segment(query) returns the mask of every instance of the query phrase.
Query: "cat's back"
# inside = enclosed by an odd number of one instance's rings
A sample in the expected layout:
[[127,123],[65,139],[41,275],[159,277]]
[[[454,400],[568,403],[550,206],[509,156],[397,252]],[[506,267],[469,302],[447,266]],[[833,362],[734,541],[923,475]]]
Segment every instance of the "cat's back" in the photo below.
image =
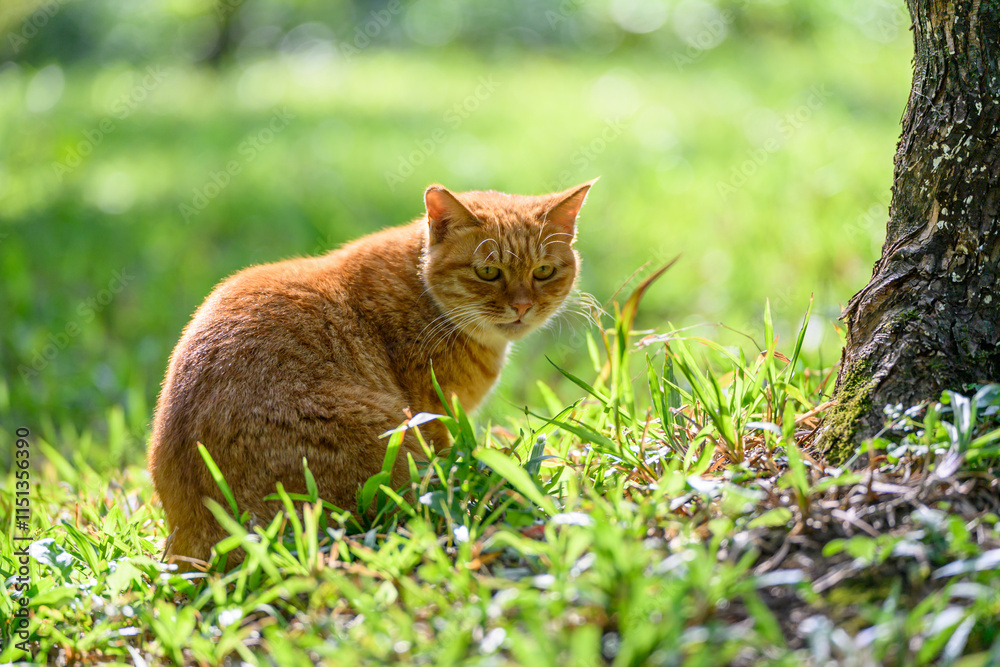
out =
[[420,285],[416,267],[420,251],[420,226],[409,225],[380,231],[320,257],[302,258],[249,267],[227,278],[214,289],[189,322],[171,356],[154,425],[154,439],[169,433],[187,440],[187,429],[238,420],[247,406],[279,414],[290,405],[289,395],[302,397],[326,395],[332,385],[357,382],[359,378],[381,383],[393,381],[378,335],[394,327],[393,319],[411,307]]
[[359,301],[374,313],[379,313],[379,302],[384,302],[384,309],[394,308],[409,297],[409,291],[418,287],[419,277],[415,269],[420,253],[420,225],[407,225],[377,232],[321,256],[292,259],[249,267],[234,274],[218,284],[195,314],[183,335],[181,343],[188,339],[223,342],[238,331],[253,335],[249,337],[267,343],[264,334],[286,329],[291,330],[307,325],[332,322],[349,327],[358,314]]
[[213,291],[196,314],[194,320],[232,309],[249,314],[262,307],[267,311],[287,299],[301,301],[311,295],[334,302],[352,298],[363,286],[369,295],[383,293],[386,298],[420,279],[415,270],[422,247],[422,224],[418,223],[381,230],[321,256],[290,259],[246,268],[223,280]]

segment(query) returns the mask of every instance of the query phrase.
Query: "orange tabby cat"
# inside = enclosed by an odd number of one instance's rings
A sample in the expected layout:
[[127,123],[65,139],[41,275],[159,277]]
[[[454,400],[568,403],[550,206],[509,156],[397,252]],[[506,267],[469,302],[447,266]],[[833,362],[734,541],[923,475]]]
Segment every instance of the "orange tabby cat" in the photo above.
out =
[[[372,234],[326,255],[252,267],[224,280],[197,311],[173,352],[156,411],[149,451],[149,469],[173,531],[165,555],[208,560],[212,546],[226,535],[202,502],[205,496],[225,504],[196,448],[199,441],[208,449],[232,489],[240,509],[267,523],[281,506],[263,500],[279,481],[291,493],[306,493],[302,462],[305,456],[323,498],[343,508],[353,508],[360,484],[380,470],[387,441],[378,437],[406,420],[406,412],[444,412],[431,383],[431,364],[446,397],[456,393],[465,408],[474,409],[496,383],[510,342],[524,337],[558,311],[574,286],[580,259],[573,248],[577,216],[593,181],[562,192],[541,196],[508,195],[494,191],[455,193],[435,184],[425,192],[426,215],[413,223]],[[406,452],[422,460],[420,446],[407,434],[391,481],[398,488],[408,481]],[[422,433],[438,448],[449,445],[447,430],[435,420],[422,426]]]

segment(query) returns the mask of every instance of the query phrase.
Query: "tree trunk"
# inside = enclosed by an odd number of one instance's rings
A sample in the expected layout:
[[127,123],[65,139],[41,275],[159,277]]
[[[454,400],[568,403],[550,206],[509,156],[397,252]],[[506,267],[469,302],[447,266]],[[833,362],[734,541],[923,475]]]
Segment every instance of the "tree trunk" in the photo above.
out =
[[206,55],[204,60],[216,68],[220,68],[223,57],[228,56],[236,45],[234,37],[235,29],[234,20],[242,5],[245,0],[217,0],[215,7],[217,16],[219,20],[219,31],[212,47]]
[[894,162],[893,196],[885,243],[869,284],[849,301],[842,317],[847,326],[847,338],[835,391],[836,405],[829,416],[820,441],[829,461],[840,464],[857,451],[857,443],[885,426],[884,406],[902,403],[904,407],[939,398],[943,389],[970,390],[969,386],[1000,380],[1000,294],[996,294],[1000,275],[1000,188],[1000,0],[908,0],[915,46],[914,75]]

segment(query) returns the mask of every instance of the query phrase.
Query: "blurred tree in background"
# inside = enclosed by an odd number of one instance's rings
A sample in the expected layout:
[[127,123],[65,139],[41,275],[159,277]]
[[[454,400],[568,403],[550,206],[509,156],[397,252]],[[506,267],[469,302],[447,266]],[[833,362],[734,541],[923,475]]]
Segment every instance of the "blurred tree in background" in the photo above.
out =
[[330,49],[347,56],[372,46],[411,49],[459,46],[492,56],[536,52],[603,55],[642,48],[667,57],[682,56],[687,46],[705,52],[727,39],[758,39],[772,35],[801,40],[829,30],[831,15],[850,21],[867,37],[886,42],[896,38],[900,25],[900,3],[823,0],[786,1],[710,0],[518,0],[502,3],[477,3],[464,0],[437,0],[309,3],[290,0],[184,0],[132,3],[125,0],[8,0],[0,12],[0,31],[6,36],[0,55],[31,65],[55,60],[66,65],[87,61],[103,63],[125,60],[137,63],[173,58],[217,64],[267,53]]

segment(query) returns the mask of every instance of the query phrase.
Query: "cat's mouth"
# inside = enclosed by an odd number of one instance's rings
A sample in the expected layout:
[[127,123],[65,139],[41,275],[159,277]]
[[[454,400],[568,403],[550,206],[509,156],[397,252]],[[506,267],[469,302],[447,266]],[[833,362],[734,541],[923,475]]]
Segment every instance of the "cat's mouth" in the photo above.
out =
[[519,318],[519,319],[509,322],[495,324],[496,329],[501,336],[508,340],[520,340],[529,334],[536,328],[538,323],[532,318]]
[[502,323],[496,323],[496,327],[502,331],[509,333],[518,333],[526,331],[529,325],[520,318],[512,322]]

